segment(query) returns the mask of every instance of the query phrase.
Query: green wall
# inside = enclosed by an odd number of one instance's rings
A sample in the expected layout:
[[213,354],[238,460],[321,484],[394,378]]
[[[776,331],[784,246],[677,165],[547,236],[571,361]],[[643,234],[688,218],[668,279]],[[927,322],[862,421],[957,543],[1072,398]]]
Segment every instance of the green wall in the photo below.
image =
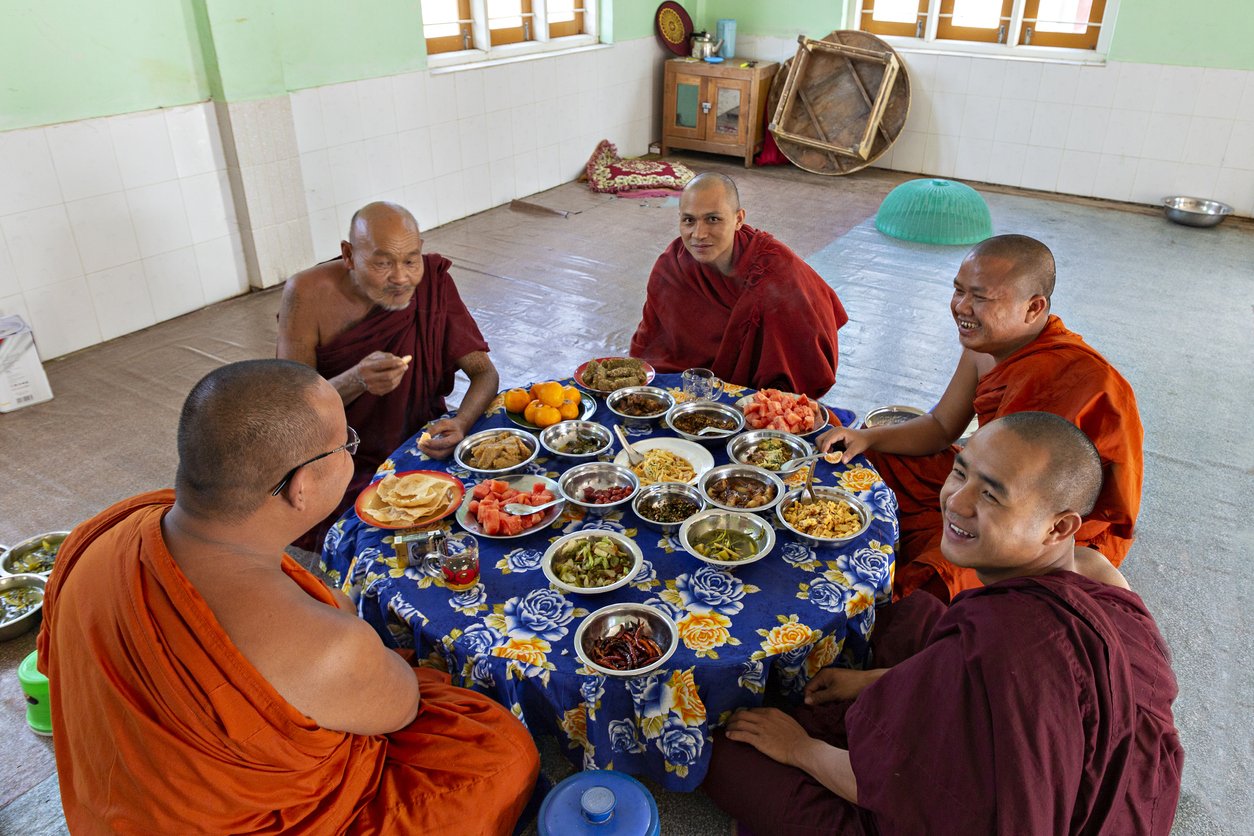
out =
[[0,130],[63,122],[205,100],[210,95],[191,0],[5,0],[0,28]]
[[844,3],[840,0],[774,0],[770,2],[759,2],[755,0],[697,0],[698,12],[693,15],[696,28],[714,32],[719,18],[734,18],[737,22],[737,34],[795,37],[799,32],[818,39],[844,27]]
[[1254,0],[1193,0],[1185,4],[1178,0],[1121,0],[1109,57],[1115,61],[1254,70]]
[[[425,68],[419,0],[137,0],[5,0],[0,42],[0,131],[191,103],[212,98],[231,101],[268,97],[299,89]],[[1182,18],[1179,0],[1121,0],[1110,56],[1112,60],[1254,70],[1254,0],[1196,0]],[[842,0],[682,0],[698,28],[712,29],[719,17],[737,18],[739,35],[792,36],[799,31],[817,37],[841,26]],[[600,0],[606,41],[622,41],[652,36],[657,0]]]

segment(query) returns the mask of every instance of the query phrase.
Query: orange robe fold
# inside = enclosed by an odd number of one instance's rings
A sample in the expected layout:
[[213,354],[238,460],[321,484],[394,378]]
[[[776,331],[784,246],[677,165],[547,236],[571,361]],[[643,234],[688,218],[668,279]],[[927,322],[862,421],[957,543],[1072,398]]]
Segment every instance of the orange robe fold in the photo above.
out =
[[[448,684],[447,676],[426,669],[416,670],[421,692],[420,713],[411,725],[387,735],[359,735],[322,728],[287,703],[237,649],[165,548],[159,523],[173,501],[173,492],[159,491],[125,500],[76,528],[63,546],[45,597],[44,620],[38,639],[39,667],[49,678],[58,777],[67,823],[73,833],[248,833],[309,832],[508,833],[525,806],[538,772],[538,755],[526,730],[509,712],[486,697]],[[313,598],[334,607],[338,601],[318,579],[284,555],[283,572]]]
[[[1041,335],[989,371],[978,383],[973,406],[981,426],[1008,414],[1038,410],[1059,415],[1079,427],[1094,443],[1102,458],[1104,483],[1098,502],[1077,533],[1077,545],[1094,548],[1118,567],[1131,547],[1140,503],[1143,469],[1143,431],[1133,390],[1117,370],[1077,334],[1068,330],[1059,317],[1051,315]],[[973,570],[953,566],[940,552],[942,518],[939,509],[939,491],[953,466],[955,448],[934,455],[914,457],[870,452],[871,461],[897,495],[901,525],[895,598],[923,588],[947,601],[960,591],[980,586]]]
[[818,398],[832,388],[838,365],[838,331],[849,319],[835,291],[793,251],[769,234],[744,225],[736,232],[731,277],[695,260],[678,237],[657,260],[650,275],[642,319],[631,341],[631,355],[647,361],[660,372],[679,372],[696,367],[710,368],[721,380],[754,388],[777,388]]

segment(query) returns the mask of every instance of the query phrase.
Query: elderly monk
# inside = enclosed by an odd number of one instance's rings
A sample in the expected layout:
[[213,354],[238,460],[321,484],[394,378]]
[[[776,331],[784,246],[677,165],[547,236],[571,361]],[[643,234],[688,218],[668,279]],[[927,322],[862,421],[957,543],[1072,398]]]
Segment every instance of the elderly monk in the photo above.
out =
[[423,241],[415,218],[401,206],[383,202],[367,204],[353,216],[347,241],[341,242],[341,258],[317,265],[287,280],[280,310],[277,355],[313,366],[335,387],[345,405],[349,423],[361,431],[361,446],[354,458],[355,472],[344,498],[335,509],[296,544],[313,551],[320,550],[325,532],[368,482],[384,459],[428,422],[442,414],[459,368],[471,381],[455,418],[434,421],[417,445],[433,458],[447,458],[497,393],[499,378],[487,355],[488,347],[448,272],[451,262],[438,254],[422,254]]
[[1178,689],[1164,641],[1139,595],[1084,575],[1075,558],[1074,537],[1101,490],[1101,456],[1082,432],[1058,416],[1036,412],[1011,415],[981,427],[957,458],[939,498],[947,529],[941,547],[948,560],[977,572],[986,587],[962,593],[947,610],[932,596],[918,595],[890,605],[872,637],[877,669],[860,671],[826,668],[807,685],[805,703],[790,715],[775,709],[742,710],[715,739],[705,790],[754,833],[1013,834],[1169,833],[1178,799],[1183,755],[1170,708]]
[[694,367],[710,368],[721,380],[756,388],[777,388],[818,398],[835,382],[838,359],[838,331],[849,319],[836,293],[796,254],[768,233],[746,226],[735,183],[723,174],[707,173],[692,179],[680,198],[680,235],[658,258],[650,275],[642,319],[631,341],[631,355],[643,359],[662,372],[680,372]]
[[897,425],[860,430],[838,428],[820,437],[818,446],[825,451],[842,441],[845,462],[864,450],[899,500],[901,530],[895,594],[898,598],[923,588],[944,600],[978,584],[974,571],[945,560],[940,551],[942,523],[936,498],[954,463],[954,443],[976,414],[981,426],[1006,414],[1036,410],[1054,413],[1074,423],[1094,441],[1102,457],[1105,487],[1076,536],[1083,561],[1103,556],[1118,567],[1131,546],[1140,503],[1143,463],[1143,432],[1133,391],[1127,381],[1095,350],[1049,311],[1055,280],[1054,258],[1045,244],[1023,235],[1002,235],[977,244],[965,258],[956,277],[950,306],[963,350],[955,372],[938,404],[928,414]]
[[49,676],[58,775],[67,824],[74,833],[509,833],[528,801],[538,775],[538,755],[527,731],[509,712],[483,695],[449,685],[447,676],[428,669],[413,669],[355,614],[351,604],[283,553],[288,542],[335,507],[352,475],[355,441],[337,391],[311,368],[289,361],[257,360],[223,366],[199,382],[186,400],[179,423],[177,487],[124,500],[76,528],[64,543],[47,590],[38,647],[40,668]]

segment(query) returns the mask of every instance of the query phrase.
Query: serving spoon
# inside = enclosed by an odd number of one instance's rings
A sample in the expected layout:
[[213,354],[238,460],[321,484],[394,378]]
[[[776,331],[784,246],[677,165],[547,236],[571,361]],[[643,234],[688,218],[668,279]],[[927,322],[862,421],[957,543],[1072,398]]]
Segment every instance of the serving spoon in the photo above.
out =
[[622,446],[624,451],[627,455],[629,464],[633,466],[637,465],[644,461],[644,456],[635,449],[631,444],[621,426],[616,424],[614,430]]
[[565,502],[564,498],[557,498],[553,500],[539,505],[532,505],[521,503],[510,503],[505,505],[503,509],[506,513],[518,516],[524,516],[535,513],[541,512]]

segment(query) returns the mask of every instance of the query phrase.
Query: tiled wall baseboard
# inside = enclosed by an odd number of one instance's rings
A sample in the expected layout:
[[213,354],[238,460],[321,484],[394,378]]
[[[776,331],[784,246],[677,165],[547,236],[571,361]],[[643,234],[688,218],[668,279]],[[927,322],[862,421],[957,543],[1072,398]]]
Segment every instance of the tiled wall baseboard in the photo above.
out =
[[31,324],[41,357],[49,359],[146,327],[246,291],[249,282],[213,105],[201,104],[0,133],[0,314],[20,314]]

